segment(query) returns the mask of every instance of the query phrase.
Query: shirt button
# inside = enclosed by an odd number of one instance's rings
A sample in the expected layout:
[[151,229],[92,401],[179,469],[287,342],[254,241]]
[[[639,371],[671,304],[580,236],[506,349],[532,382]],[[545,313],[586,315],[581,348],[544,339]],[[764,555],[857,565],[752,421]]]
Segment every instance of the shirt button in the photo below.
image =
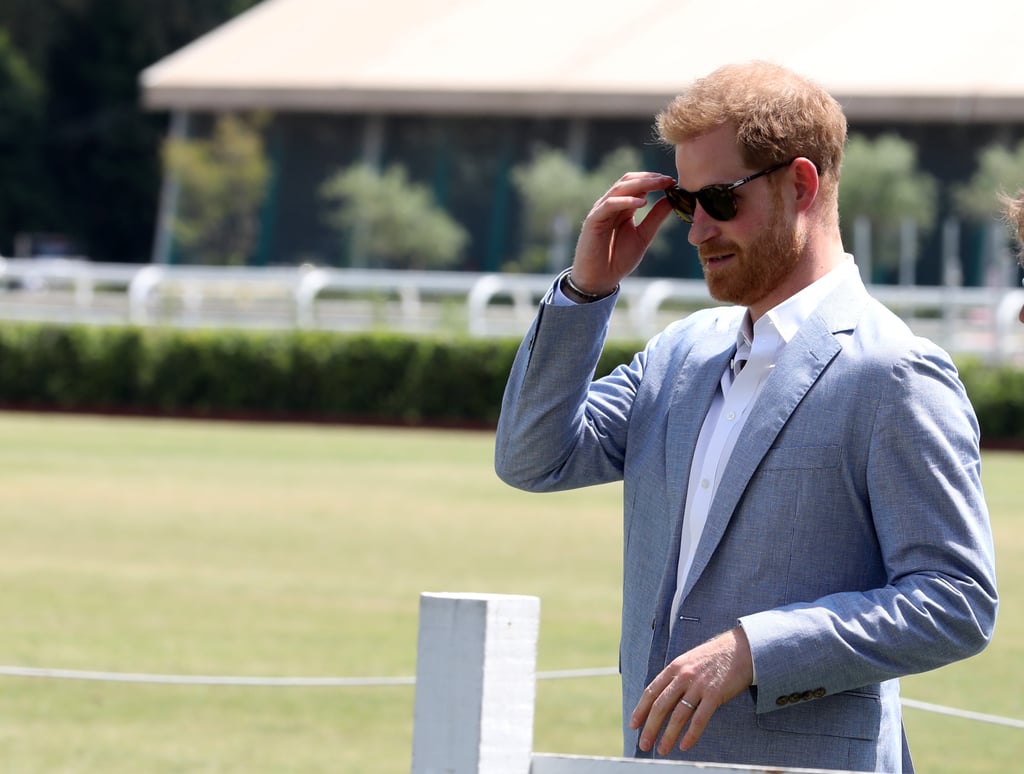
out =
[[730,421],[734,420],[736,416],[734,412],[730,411],[727,415],[727,419]]
[[705,478],[701,480],[700,485],[703,489],[707,489],[711,485],[710,484],[709,480]]

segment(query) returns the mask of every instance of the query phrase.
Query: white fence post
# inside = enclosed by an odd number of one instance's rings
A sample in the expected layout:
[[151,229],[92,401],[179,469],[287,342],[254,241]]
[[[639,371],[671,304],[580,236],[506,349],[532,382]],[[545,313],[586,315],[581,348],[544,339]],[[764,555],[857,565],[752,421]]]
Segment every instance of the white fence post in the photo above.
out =
[[531,760],[540,602],[537,597],[510,595],[448,594],[423,593],[420,600],[416,689],[415,693],[412,774],[528,774]]

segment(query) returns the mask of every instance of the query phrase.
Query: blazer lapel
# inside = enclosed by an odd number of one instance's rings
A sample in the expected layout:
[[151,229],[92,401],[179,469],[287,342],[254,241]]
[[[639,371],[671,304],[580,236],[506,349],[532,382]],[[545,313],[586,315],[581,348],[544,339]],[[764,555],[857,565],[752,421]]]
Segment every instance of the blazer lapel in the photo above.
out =
[[696,441],[705,417],[718,388],[723,372],[736,349],[736,338],[743,309],[732,318],[719,318],[711,331],[698,339],[684,358],[674,379],[668,397],[669,401],[665,447],[665,483],[667,499],[665,513],[671,520],[671,537],[659,587],[646,682],[650,682],[663,666],[668,644],[670,609],[675,590],[686,489]]
[[666,487],[668,498],[668,513],[682,513],[689,474],[698,435],[729,360],[735,353],[739,317],[734,324],[721,327],[696,342],[682,364],[672,386],[666,432]]

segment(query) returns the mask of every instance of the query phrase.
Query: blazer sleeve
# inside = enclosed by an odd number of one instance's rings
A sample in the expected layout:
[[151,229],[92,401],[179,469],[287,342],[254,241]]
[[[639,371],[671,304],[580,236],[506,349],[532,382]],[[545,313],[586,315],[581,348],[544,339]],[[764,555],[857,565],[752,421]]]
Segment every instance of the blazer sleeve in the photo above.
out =
[[495,470],[500,479],[514,487],[535,492],[558,491],[622,479],[630,409],[642,372],[642,354],[597,383],[592,384],[607,332],[616,296],[588,304],[567,307],[543,303],[531,328],[519,348],[504,393],[496,435]]
[[913,353],[888,362],[879,383],[873,421],[862,429],[868,448],[863,474],[879,548],[886,567],[887,585],[869,590],[838,593],[742,617],[740,621],[750,642],[758,683],[758,712],[770,711],[786,705],[785,697],[808,692],[823,696],[934,668],[977,654],[991,640],[997,609],[993,541],[982,488],[978,426],[972,406],[947,354],[921,340]]

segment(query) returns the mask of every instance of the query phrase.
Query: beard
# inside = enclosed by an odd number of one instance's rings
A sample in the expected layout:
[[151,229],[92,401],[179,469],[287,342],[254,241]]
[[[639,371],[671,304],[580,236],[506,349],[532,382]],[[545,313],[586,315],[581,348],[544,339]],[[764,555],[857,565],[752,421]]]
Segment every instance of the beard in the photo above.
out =
[[[718,241],[701,245],[699,251],[710,296],[716,300],[748,307],[756,304],[777,289],[795,270],[806,243],[806,236],[782,215],[781,201],[775,200],[769,227],[746,247],[727,241]],[[731,252],[734,256],[730,266],[712,272],[707,269],[706,255],[720,255]]]

